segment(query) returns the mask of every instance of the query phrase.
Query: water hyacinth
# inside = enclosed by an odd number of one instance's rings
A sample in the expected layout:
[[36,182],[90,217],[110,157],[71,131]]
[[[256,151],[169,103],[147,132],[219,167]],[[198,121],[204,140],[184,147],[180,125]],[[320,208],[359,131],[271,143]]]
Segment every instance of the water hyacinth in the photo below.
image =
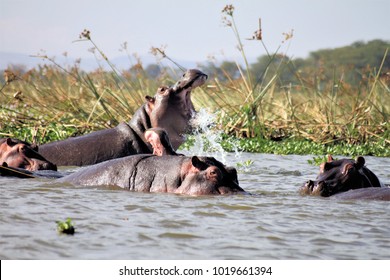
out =
[[56,221],[57,225],[57,231],[60,233],[68,234],[69,235],[73,235],[75,232],[75,228],[72,222],[71,218],[67,218],[66,221]]

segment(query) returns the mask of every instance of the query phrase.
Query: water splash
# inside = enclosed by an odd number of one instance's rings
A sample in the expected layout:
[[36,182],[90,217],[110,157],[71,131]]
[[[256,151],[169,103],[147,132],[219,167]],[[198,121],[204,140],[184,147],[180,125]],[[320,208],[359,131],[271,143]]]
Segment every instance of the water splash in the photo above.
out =
[[[191,124],[193,128],[191,139],[193,140],[193,145],[189,148],[188,153],[191,155],[205,156],[209,156],[214,157],[223,163],[227,165],[227,156],[228,152],[223,148],[222,144],[222,139],[223,131],[217,128],[217,126],[215,122],[216,118],[216,114],[210,113],[207,109],[201,108],[191,121]],[[234,143],[230,143],[233,148],[236,158],[241,158],[241,153],[238,147],[238,143]]]

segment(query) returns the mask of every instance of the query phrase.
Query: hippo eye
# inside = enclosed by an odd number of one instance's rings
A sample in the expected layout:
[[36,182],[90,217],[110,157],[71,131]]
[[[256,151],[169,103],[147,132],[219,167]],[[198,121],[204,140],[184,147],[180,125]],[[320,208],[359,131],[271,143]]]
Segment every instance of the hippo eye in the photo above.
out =
[[26,152],[26,147],[23,145],[19,147],[19,151],[22,152]]
[[160,87],[159,90],[161,92],[163,92],[168,88],[164,86],[162,87]]

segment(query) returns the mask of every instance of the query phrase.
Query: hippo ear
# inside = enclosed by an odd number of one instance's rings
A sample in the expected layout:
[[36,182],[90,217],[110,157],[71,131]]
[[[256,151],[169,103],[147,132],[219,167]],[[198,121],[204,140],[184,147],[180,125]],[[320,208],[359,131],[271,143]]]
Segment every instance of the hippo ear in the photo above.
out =
[[145,100],[149,103],[153,103],[154,105],[155,101],[155,98],[148,95],[146,97],[145,95]]
[[146,97],[145,95],[146,104],[146,108],[148,113],[149,113],[154,109],[155,103],[155,98],[147,95]]
[[328,162],[332,162],[334,160],[332,156],[333,155],[328,154],[327,159]]
[[234,167],[225,167],[226,170],[228,174],[229,178],[236,182],[238,182],[238,178],[237,171]]
[[208,168],[208,165],[202,161],[196,156],[193,156],[191,160],[193,166],[200,170],[204,170]]
[[15,145],[17,143],[15,142],[10,138],[7,138],[6,140],[6,144],[11,147]]
[[37,144],[36,143],[32,143],[30,146],[31,149],[37,152],[38,152],[38,148],[39,149]]
[[363,167],[365,163],[365,161],[364,157],[360,156],[358,156],[355,161],[356,163],[356,167],[359,169]]

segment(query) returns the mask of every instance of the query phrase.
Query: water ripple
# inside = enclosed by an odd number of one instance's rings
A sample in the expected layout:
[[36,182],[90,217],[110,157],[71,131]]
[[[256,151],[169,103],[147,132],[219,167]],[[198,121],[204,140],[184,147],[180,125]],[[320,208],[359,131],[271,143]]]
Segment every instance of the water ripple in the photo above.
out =
[[166,233],[160,234],[159,237],[164,238],[181,239],[189,239],[200,238],[202,237],[193,234],[187,233],[168,232],[167,232]]
[[[205,259],[390,259],[388,212],[390,208],[389,202],[367,201],[345,201],[300,195],[297,190],[303,182],[316,176],[318,169],[306,163],[312,156],[284,156],[242,153],[238,158],[233,154],[226,154],[226,161],[233,164],[251,159],[254,163],[246,173],[239,173],[240,186],[255,195],[247,196],[191,197],[169,194],[136,193],[116,188],[94,187],[81,187],[41,180],[24,180],[12,178],[0,178],[1,193],[0,198],[0,258],[5,259]],[[390,181],[390,173],[385,167],[390,165],[390,158],[367,157],[366,162],[380,177]],[[71,217],[76,227],[76,234],[72,236],[61,235],[57,233],[55,220],[62,220]]]

